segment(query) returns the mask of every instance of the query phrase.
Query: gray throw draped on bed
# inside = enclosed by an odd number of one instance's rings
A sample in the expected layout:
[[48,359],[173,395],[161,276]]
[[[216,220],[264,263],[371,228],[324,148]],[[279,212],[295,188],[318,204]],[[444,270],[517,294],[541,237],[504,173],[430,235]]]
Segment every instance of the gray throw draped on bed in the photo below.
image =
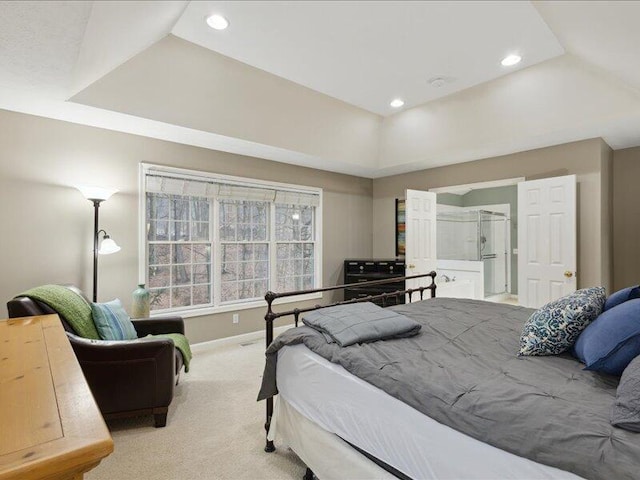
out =
[[320,309],[305,313],[302,318],[304,324],[321,332],[329,343],[336,342],[342,347],[354,344],[392,338],[400,338],[409,337],[417,334],[421,328],[420,324],[392,310],[383,308],[370,302],[357,303],[333,306]]

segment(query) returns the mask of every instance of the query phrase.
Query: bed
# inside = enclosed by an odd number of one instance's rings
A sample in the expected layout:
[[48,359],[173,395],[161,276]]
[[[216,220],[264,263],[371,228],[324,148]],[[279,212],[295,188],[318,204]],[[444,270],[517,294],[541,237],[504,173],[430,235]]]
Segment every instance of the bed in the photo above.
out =
[[[521,327],[533,310],[474,300],[436,298],[432,275],[428,286],[409,292],[414,296],[430,292],[432,298],[390,308],[423,324],[421,334],[411,338],[375,342],[353,348],[327,344],[323,337],[307,327],[290,330],[278,338],[276,380],[278,393],[276,406],[268,406],[267,423],[268,435],[266,451],[272,451],[274,439],[290,446],[319,478],[362,478],[513,479],[640,478],[640,435],[610,426],[609,417],[619,379],[583,370],[581,364],[569,355],[542,357],[516,357]],[[272,304],[279,294],[273,294],[267,314],[267,324],[284,315],[273,313]],[[289,311],[297,319],[304,311]]]

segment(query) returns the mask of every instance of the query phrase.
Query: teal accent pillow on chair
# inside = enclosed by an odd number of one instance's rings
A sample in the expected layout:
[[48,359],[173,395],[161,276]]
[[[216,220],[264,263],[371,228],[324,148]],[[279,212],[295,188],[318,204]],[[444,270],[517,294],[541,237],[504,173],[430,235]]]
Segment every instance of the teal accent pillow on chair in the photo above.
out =
[[94,323],[102,340],[129,340],[138,339],[137,334],[128,314],[124,309],[119,299],[114,300],[106,303],[92,303],[91,307]]

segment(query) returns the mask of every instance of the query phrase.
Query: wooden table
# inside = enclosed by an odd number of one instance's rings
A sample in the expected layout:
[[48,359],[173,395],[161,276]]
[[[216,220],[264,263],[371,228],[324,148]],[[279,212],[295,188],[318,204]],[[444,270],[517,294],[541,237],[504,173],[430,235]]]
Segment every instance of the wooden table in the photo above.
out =
[[87,384],[57,314],[4,320],[0,320],[0,480],[11,479],[46,479],[75,480],[82,479],[84,473],[98,465],[101,460],[113,451],[113,442]]

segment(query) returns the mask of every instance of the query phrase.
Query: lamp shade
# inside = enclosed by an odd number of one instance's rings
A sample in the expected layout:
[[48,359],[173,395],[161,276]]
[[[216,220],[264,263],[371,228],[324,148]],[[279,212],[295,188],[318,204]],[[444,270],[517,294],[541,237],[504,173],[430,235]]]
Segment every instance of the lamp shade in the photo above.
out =
[[92,200],[98,200],[102,201],[107,200],[111,196],[119,190],[113,188],[109,188],[92,186],[81,185],[76,187],[87,199]]
[[116,244],[117,243],[106,234],[101,243],[98,253],[104,255],[115,253],[121,250],[121,247]]

